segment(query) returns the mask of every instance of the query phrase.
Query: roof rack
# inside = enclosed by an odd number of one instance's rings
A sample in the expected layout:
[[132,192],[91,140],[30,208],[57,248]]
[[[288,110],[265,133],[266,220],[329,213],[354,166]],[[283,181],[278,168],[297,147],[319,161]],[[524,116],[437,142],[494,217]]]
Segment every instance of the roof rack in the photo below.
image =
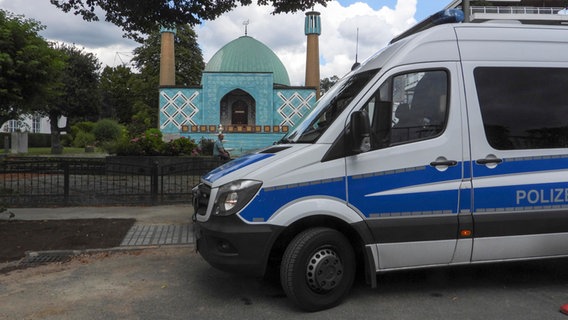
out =
[[389,44],[394,43],[404,38],[432,27],[438,25],[450,23],[459,23],[464,21],[464,14],[462,10],[456,9],[446,9],[438,12],[430,16],[409,29],[391,40]]

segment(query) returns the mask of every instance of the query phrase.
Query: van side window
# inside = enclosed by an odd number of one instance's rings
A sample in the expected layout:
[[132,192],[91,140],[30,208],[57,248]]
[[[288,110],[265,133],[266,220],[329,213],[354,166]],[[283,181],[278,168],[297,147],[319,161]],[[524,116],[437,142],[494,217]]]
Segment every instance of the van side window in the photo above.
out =
[[568,148],[568,101],[565,94],[568,87],[568,68],[487,67],[479,67],[474,70],[476,88],[487,140],[491,147],[500,150],[554,148]]
[[416,72],[398,75],[383,84],[376,93],[367,103],[365,107],[369,114],[371,122],[371,145],[373,149],[377,149],[409,142],[427,139],[437,136],[442,133],[446,125],[448,93],[448,76],[446,71],[435,70]]

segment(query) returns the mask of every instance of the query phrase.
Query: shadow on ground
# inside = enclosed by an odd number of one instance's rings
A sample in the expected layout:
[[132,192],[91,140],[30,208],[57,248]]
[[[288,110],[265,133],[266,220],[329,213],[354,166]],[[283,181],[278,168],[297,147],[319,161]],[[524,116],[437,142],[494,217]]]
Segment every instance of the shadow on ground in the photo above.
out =
[[132,219],[71,219],[69,220],[0,220],[0,263],[15,261],[25,258],[25,251],[68,250],[78,250],[110,248],[119,246],[127,233],[136,220]]

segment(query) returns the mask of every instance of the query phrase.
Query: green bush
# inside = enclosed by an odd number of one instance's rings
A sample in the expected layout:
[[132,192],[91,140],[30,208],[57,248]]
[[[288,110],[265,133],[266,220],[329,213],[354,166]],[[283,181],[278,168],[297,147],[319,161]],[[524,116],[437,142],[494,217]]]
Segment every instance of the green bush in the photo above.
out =
[[[74,138],[75,137],[71,134],[67,133],[68,134],[61,134],[60,136],[60,140],[61,144],[65,147],[69,147],[72,146]],[[50,144],[51,146],[51,141]]]
[[134,113],[130,121],[126,125],[131,135],[134,136],[142,135],[145,131],[155,126],[158,121],[157,117],[157,113],[154,108],[149,106],[141,101],[136,101],[133,107]]
[[149,129],[143,134],[130,139],[121,139],[115,144],[103,144],[103,147],[107,152],[119,155],[162,155],[165,149],[166,143],[162,141],[162,133],[157,129]]
[[[87,133],[92,134],[93,129],[95,124],[94,122],[86,121],[82,121],[84,122],[79,122],[72,125],[69,133],[65,135],[62,135],[61,139],[63,144],[67,146],[73,146],[84,147],[87,143],[91,144],[95,141],[94,137],[90,142],[90,138],[85,135]],[[82,136],[77,139],[78,135]]]
[[163,146],[164,142],[162,139],[163,137],[162,133],[159,129],[153,128],[146,130],[144,134],[144,137],[148,142],[152,148],[158,150]]
[[172,140],[165,144],[163,154],[173,156],[182,155],[195,155],[193,151],[197,149],[197,144],[193,140],[183,137],[178,139]]
[[91,146],[95,144],[96,139],[94,134],[89,132],[79,131],[76,135],[72,143],[73,148],[74,147],[78,147],[82,148],[87,146]]
[[82,121],[84,122],[79,122],[71,126],[71,133],[74,134],[79,132],[80,131],[88,132],[92,132],[93,129],[95,125],[95,123],[90,121]]
[[157,156],[164,155],[168,156],[189,155],[199,155],[199,149],[195,141],[187,138],[179,138],[166,143],[162,139],[162,133],[157,129],[148,129],[145,133],[131,139],[121,139],[115,143],[111,142],[105,143],[101,145],[109,154],[114,154],[123,156],[127,155],[150,156]]
[[157,129],[153,128],[145,131],[144,135],[139,138],[134,138],[132,141],[137,144],[139,144],[142,150],[144,155],[161,155],[163,152],[165,147],[165,143],[162,139],[162,133]]
[[131,140],[126,139],[122,139],[116,142],[111,142],[103,143],[102,147],[110,154],[115,154],[119,156],[131,156],[133,155],[138,156],[145,155],[141,145],[136,143]]
[[122,133],[122,129],[118,122],[114,120],[108,119],[103,119],[94,124],[92,131],[97,141],[102,142],[117,140],[121,137]]

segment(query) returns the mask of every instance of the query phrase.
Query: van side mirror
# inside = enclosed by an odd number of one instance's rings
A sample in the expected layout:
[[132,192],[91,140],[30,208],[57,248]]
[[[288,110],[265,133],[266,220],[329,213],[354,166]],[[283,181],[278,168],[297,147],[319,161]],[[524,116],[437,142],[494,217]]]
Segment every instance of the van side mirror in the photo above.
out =
[[369,151],[371,149],[370,138],[370,123],[367,111],[361,110],[360,111],[356,111],[351,114],[350,128],[349,129],[350,133],[351,151],[354,153],[361,153]]

